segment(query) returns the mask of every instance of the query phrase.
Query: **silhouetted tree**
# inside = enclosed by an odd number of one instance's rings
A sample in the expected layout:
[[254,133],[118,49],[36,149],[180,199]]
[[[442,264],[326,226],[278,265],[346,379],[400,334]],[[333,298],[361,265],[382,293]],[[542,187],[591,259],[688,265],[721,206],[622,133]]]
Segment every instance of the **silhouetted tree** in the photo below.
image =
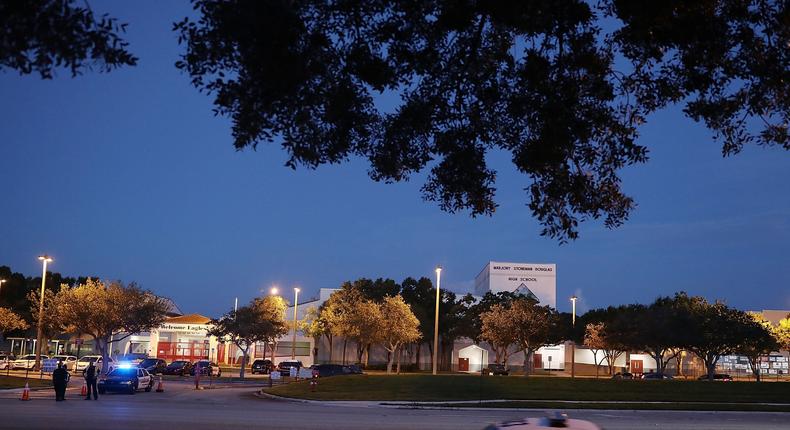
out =
[[80,74],[86,69],[97,68],[101,71],[108,71],[127,65],[131,66],[136,64],[137,59],[126,50],[128,43],[118,35],[125,31],[126,25],[106,15],[97,18],[86,2],[84,7],[75,5],[75,0],[9,0],[0,2],[0,70],[7,68],[13,69],[24,75],[36,72],[44,79],[51,79],[56,68],[65,68],[74,76]]
[[[723,144],[724,155],[735,154],[747,143],[790,147],[790,57],[787,53],[789,3],[782,0],[724,0],[639,2],[564,0],[538,1],[372,1],[350,2],[262,0],[258,1],[192,0],[199,18],[174,24],[186,51],[176,66],[190,75],[194,87],[213,95],[216,113],[230,117],[235,148],[241,149],[276,140],[291,155],[286,165],[314,167],[359,156],[369,159],[371,179],[388,182],[405,180],[430,167],[422,193],[448,212],[469,211],[474,216],[494,213],[496,172],[485,163],[488,151],[508,151],[516,168],[532,181],[526,190],[530,209],[543,226],[542,234],[564,241],[577,238],[579,221],[602,218],[610,229],[624,223],[635,203],[621,191],[619,171],[626,166],[647,161],[647,149],[636,142],[641,126],[653,111],[681,102],[688,117],[704,123]],[[394,108],[376,105],[376,95],[396,93]]]

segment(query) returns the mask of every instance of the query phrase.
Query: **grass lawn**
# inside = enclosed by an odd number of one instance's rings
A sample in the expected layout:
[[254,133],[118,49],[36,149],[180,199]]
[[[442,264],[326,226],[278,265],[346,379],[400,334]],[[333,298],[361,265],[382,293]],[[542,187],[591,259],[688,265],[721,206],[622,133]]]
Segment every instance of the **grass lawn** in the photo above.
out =
[[[0,376],[0,389],[4,389],[23,388],[25,385],[25,379],[20,377],[6,376]],[[37,378],[33,379],[32,378],[27,380],[31,388],[40,387],[52,387],[51,380],[47,379],[41,380]]]
[[773,412],[790,412],[790,405],[767,405],[748,403],[714,403],[696,402],[652,403],[627,402],[621,403],[593,403],[554,402],[539,401],[533,402],[513,401],[476,404],[470,404],[466,403],[460,404],[447,403],[440,406],[445,407],[523,408],[538,409],[597,409],[620,410],[681,410],[704,411],[750,411]]
[[790,404],[790,383],[717,382],[699,381],[658,381],[554,378],[513,376],[503,377],[464,375],[390,375],[356,375],[325,378],[320,380],[317,392],[311,392],[308,382],[297,382],[265,390],[270,393],[287,397],[322,400],[433,401],[490,400],[548,400],[613,401],[722,402],[749,403],[757,402]]

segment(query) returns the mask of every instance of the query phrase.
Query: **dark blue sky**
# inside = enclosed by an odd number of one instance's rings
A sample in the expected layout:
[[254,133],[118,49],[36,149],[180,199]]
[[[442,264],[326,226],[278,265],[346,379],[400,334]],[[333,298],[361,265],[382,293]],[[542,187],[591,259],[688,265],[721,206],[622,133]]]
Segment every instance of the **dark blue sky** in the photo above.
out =
[[645,302],[681,289],[747,309],[790,308],[790,190],[790,153],[777,149],[749,147],[739,156],[723,159],[709,132],[672,109],[653,115],[640,140],[651,149],[651,161],[623,172],[625,188],[640,204],[627,225],[611,232],[595,222],[583,224],[580,240],[563,246],[537,235],[540,229],[525,205],[527,179],[512,170],[506,154],[492,154],[490,162],[499,170],[498,193],[499,209],[494,217],[473,219],[463,214],[449,215],[420,199],[421,176],[403,184],[387,185],[369,181],[364,161],[295,172],[283,166],[286,156],[276,145],[240,153],[233,149],[227,120],[212,116],[210,98],[197,92],[173,65],[180,51],[171,23],[191,12],[187,1],[124,3],[91,2],[95,10],[109,12],[129,24],[127,37],[140,65],[106,74],[92,73],[73,79],[64,72],[50,82],[9,71],[0,74],[0,170],[4,203],[0,209],[0,263],[32,276],[41,271],[36,256],[45,252],[56,258],[51,269],[69,275],[89,275],[134,282],[175,299],[184,311],[216,316],[232,307],[234,296],[244,302],[273,284],[286,287],[298,284],[312,297],[322,287],[335,287],[345,280],[366,277],[432,276],[437,262],[445,267],[443,285],[459,292],[471,291],[472,279],[488,260],[556,263],[558,267],[558,308],[568,310],[566,298],[575,292],[583,298],[580,309],[636,301]]

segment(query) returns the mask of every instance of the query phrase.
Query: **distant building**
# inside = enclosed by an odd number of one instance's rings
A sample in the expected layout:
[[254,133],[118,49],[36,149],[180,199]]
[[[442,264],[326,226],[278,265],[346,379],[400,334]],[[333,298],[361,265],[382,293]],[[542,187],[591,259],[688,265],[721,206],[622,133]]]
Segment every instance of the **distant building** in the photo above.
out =
[[548,305],[556,308],[556,264],[517,263],[490,261],[475,278],[475,294],[482,297],[488,292],[496,293],[501,292],[515,292],[538,300],[541,305]]

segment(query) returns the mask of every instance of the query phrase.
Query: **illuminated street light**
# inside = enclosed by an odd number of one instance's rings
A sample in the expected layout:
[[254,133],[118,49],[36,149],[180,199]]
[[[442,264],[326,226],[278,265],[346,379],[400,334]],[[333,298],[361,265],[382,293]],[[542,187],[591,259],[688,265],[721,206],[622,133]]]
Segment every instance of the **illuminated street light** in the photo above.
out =
[[442,266],[437,266],[435,270],[437,279],[436,290],[435,315],[434,339],[433,354],[433,362],[432,371],[433,375],[437,375],[438,357],[438,332],[439,312],[440,290],[440,285]]
[[270,294],[273,295],[277,295],[278,293],[278,288],[276,287],[272,287],[270,290]]
[[298,295],[300,291],[299,287],[294,287],[294,306],[293,327],[292,350],[292,359],[295,359],[295,345],[296,341],[297,319],[298,299]]
[[[575,339],[571,339],[572,351],[571,357],[572,361],[572,366],[571,371],[572,369],[571,377],[575,379]],[[576,306],[576,302],[578,298],[574,294],[570,299],[572,303],[572,325],[575,329]]]
[[47,264],[53,261],[52,258],[47,255],[42,255],[37,258],[42,262],[42,281],[41,285],[39,309],[37,333],[36,357],[35,362],[35,369],[41,369],[41,356],[43,336],[43,323],[44,301],[44,296],[47,268]]
[[2,284],[8,281],[5,279],[0,279],[0,293],[2,290]]

